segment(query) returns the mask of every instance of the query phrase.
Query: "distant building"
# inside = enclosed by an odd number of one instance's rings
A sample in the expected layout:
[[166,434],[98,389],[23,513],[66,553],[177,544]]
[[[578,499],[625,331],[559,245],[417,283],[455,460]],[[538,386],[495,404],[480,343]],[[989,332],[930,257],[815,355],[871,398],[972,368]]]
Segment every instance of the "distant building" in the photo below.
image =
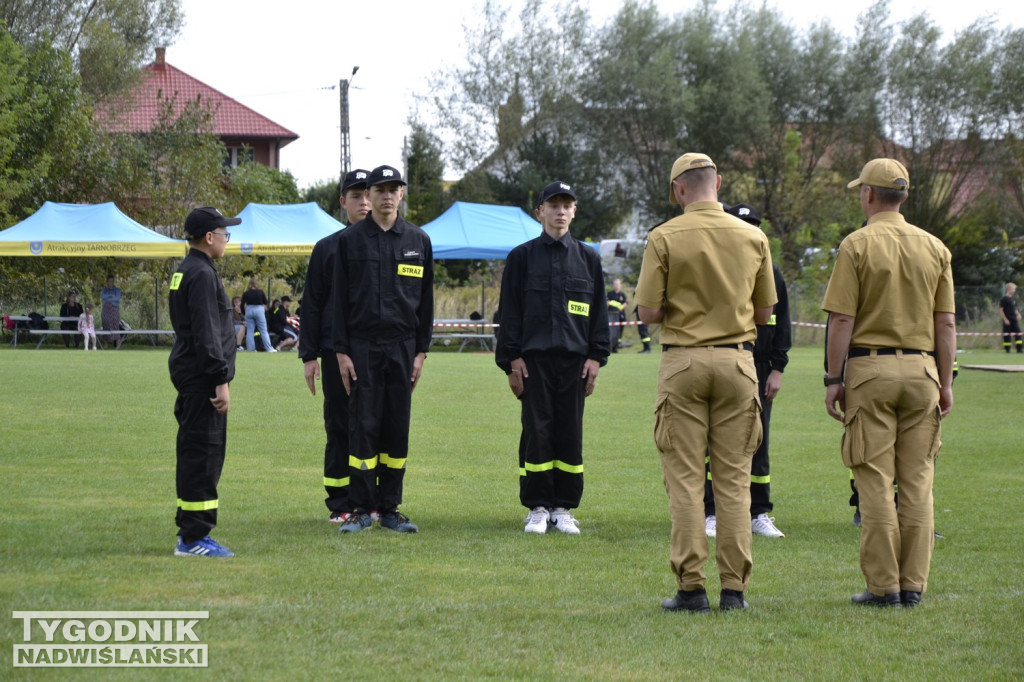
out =
[[[145,134],[152,129],[157,119],[160,99],[175,98],[175,111],[180,111],[186,103],[198,100],[211,108],[215,133],[227,148],[225,165],[234,166],[245,160],[245,151],[248,147],[248,159],[274,169],[280,169],[280,149],[300,137],[293,132],[197,79],[165,62],[166,49],[161,47],[156,49],[156,60],[145,66],[143,80],[129,95],[125,112],[107,119],[106,127],[109,132],[116,133]],[[98,110],[97,115],[107,117],[107,110]]]

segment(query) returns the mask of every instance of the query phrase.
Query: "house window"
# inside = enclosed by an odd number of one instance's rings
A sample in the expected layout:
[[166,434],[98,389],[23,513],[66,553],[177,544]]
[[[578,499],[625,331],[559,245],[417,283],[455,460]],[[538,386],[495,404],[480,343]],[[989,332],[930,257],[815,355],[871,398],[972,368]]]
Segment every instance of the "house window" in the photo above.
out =
[[224,167],[236,167],[241,163],[246,161],[251,162],[255,161],[254,150],[250,147],[227,146],[224,162]]

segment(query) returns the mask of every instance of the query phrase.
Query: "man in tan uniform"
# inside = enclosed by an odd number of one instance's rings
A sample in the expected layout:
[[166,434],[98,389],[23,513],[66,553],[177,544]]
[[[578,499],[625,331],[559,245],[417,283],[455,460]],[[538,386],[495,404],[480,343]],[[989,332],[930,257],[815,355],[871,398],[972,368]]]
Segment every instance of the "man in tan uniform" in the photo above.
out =
[[752,456],[762,438],[756,369],[751,352],[756,335],[755,324],[766,324],[777,301],[768,240],[761,230],[725,213],[716,197],[722,181],[710,157],[690,152],[675,160],[670,177],[670,201],[683,207],[684,213],[650,232],[636,292],[640,321],[661,324],[664,349],[660,365],[654,439],[660,453],[672,521],[670,563],[677,580],[678,594],[663,601],[663,609],[705,613],[711,611],[705,589],[708,548],[704,519],[705,456],[710,448],[710,462],[718,518],[716,555],[721,581],[720,609],[747,608],[744,594],[751,572],[750,473]]
[[[860,188],[860,201],[868,224],[844,239],[821,307],[830,313],[827,353],[829,373],[825,375],[827,412],[845,425],[841,452],[844,464],[852,469],[859,493],[862,526],[860,560],[867,590],[852,597],[854,603],[881,606],[917,606],[926,587],[934,539],[932,489],[935,459],[940,446],[940,421],[953,407],[952,383],[956,336],[951,254],[939,239],[907,223],[898,209],[908,196],[909,175],[903,164],[891,159],[874,159],[865,165],[859,177],[847,186]],[[893,502],[893,479],[899,480],[899,506]]]

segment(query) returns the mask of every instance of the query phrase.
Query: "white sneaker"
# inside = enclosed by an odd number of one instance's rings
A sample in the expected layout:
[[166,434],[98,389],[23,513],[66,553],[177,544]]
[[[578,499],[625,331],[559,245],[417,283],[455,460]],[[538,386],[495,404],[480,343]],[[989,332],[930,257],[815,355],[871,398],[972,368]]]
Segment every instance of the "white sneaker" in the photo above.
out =
[[768,517],[764,512],[752,518],[751,523],[753,534],[774,538],[786,537],[774,524],[774,517]]
[[269,348],[271,349],[266,350],[266,352],[271,353],[276,353],[279,351],[275,348]]
[[579,523],[568,509],[562,508],[556,508],[551,511],[550,517],[552,525],[560,531],[567,534],[580,534]]
[[705,522],[705,528],[706,536],[711,538],[715,538],[717,533],[716,526],[716,519],[715,515],[711,515],[706,517]]
[[548,510],[543,507],[535,507],[526,518],[527,522],[524,531],[528,533],[535,533],[542,534],[546,533],[550,518]]

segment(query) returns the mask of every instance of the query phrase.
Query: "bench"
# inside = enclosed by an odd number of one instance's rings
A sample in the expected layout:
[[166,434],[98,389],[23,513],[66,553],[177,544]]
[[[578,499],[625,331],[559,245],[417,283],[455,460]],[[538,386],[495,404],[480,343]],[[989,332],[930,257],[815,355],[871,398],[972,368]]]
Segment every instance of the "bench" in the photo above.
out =
[[463,319],[442,319],[434,321],[434,330],[432,343],[439,340],[446,345],[452,340],[457,340],[461,341],[458,352],[462,352],[466,346],[474,341],[478,342],[483,349],[489,352],[493,352],[495,342],[493,330],[496,326],[483,320]]
[[[156,337],[162,335],[173,335],[176,333],[172,330],[150,329],[132,329],[128,330],[95,330],[97,337],[114,335],[125,336],[135,334],[147,335],[151,344],[156,346]],[[80,334],[77,330],[30,329],[29,333],[33,335],[37,335],[41,337],[36,346],[37,351],[50,335],[63,335]]]
[[[19,332],[27,331],[31,332],[32,330],[24,328],[20,328],[17,326],[19,322],[23,322],[27,324],[31,318],[27,315],[8,315],[9,319],[15,322],[15,327],[12,331],[12,337],[11,345],[17,347],[18,343]],[[44,320],[48,323],[55,323],[59,326],[61,322],[77,322],[79,317],[55,316],[44,316]],[[71,330],[33,330],[43,332],[50,331],[69,331]],[[77,331],[72,332],[77,334]]]

